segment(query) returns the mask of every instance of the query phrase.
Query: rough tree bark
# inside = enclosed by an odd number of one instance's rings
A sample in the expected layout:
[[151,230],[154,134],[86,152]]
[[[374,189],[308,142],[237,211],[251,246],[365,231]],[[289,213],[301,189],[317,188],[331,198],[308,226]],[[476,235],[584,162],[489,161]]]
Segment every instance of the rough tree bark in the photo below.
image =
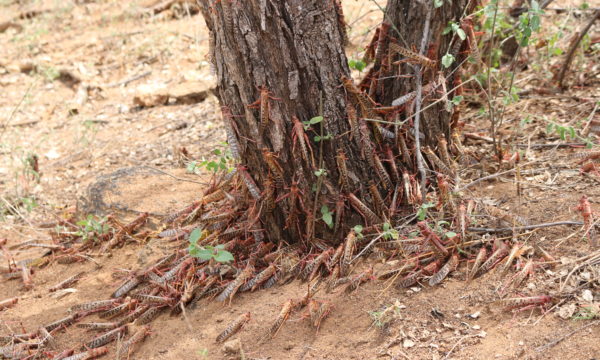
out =
[[[467,0],[451,1],[436,9],[426,1],[389,0],[385,18],[372,47],[373,68],[358,88],[351,82],[344,48],[346,32],[339,0],[218,0],[201,0],[202,12],[210,32],[211,55],[218,82],[218,95],[232,153],[239,161],[237,169],[240,193],[244,192],[249,209],[239,225],[259,239],[265,236],[274,242],[283,241],[313,245],[341,239],[349,228],[357,224],[376,225],[400,215],[402,206],[411,210],[422,201],[418,185],[413,121],[415,97],[400,106],[392,107],[392,101],[416,89],[416,81],[397,75],[414,75],[416,70],[422,73],[424,106],[446,94],[443,89],[452,87],[454,80],[441,77],[439,59],[458,38],[452,35],[442,36],[442,29],[451,21],[458,21],[466,12]],[[424,165],[447,176],[453,175],[452,161],[445,144],[450,143],[451,115],[443,102],[422,113],[422,142],[431,148]],[[405,49],[420,48],[423,36],[424,23],[429,17],[432,40],[424,39],[431,61],[421,63],[430,67],[420,70],[414,63],[420,63],[420,57],[408,56],[412,64],[393,65],[394,60],[407,59]],[[327,205],[333,214],[334,226],[330,228],[321,218],[323,205]],[[304,127],[302,123],[323,115],[323,121]],[[316,142],[315,135],[327,139]],[[436,153],[443,163],[432,158]],[[456,69],[456,64],[444,73]]]

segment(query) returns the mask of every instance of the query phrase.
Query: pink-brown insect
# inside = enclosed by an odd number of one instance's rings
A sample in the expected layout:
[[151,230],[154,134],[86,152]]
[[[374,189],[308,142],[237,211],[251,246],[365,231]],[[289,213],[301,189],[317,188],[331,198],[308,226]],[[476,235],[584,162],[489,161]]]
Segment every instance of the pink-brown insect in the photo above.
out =
[[266,337],[270,339],[276,336],[279,331],[284,323],[289,317],[293,309],[294,305],[294,301],[291,299],[285,302],[275,322],[271,327],[268,332]]
[[250,291],[254,291],[273,276],[274,276],[277,271],[277,266],[274,264],[270,264],[269,266],[262,271],[254,278],[252,280],[249,284],[249,286],[251,282]]
[[380,30],[381,32],[381,27],[377,27],[375,30],[374,36],[373,37],[367,46],[366,46],[364,55],[362,60],[367,64],[373,61],[375,57],[375,53],[379,38]]
[[333,254],[334,250],[333,248],[329,248],[320,254],[309,263],[305,267],[300,275],[302,279],[310,281],[316,277],[318,272],[322,265],[326,264],[332,254]]
[[149,326],[143,326],[134,333],[129,339],[122,343],[120,347],[118,348],[116,356],[117,360],[119,360],[123,358],[128,359],[134,350],[134,345],[144,340],[146,336],[150,335],[151,331]]
[[346,103],[346,110],[347,116],[353,139],[357,142],[360,142],[360,132],[357,115],[356,110],[350,103]]
[[75,305],[69,308],[69,312],[75,312],[82,311],[86,312],[99,311],[110,307],[118,303],[118,299],[111,299],[109,300],[102,300],[85,303]]
[[353,277],[350,282],[346,287],[344,290],[345,293],[350,293],[356,290],[360,287],[360,285],[370,280],[374,280],[375,279],[373,275],[373,268],[370,268]]
[[[361,149],[361,152],[365,159],[369,161],[373,161],[373,157],[375,154],[374,147],[369,136],[370,131],[366,122],[362,119],[358,120],[359,128],[359,133]],[[377,165],[373,165],[374,168]]]
[[371,195],[372,201],[374,205],[376,213],[382,218],[386,218],[386,212],[387,208],[379,191],[376,184],[372,181],[371,180],[368,187]]
[[148,309],[135,320],[135,325],[142,325],[150,323],[153,320],[165,309],[165,306],[161,305],[157,305],[159,306],[153,306]]
[[281,188],[283,187],[283,180],[284,182],[283,173],[284,175],[283,169],[279,163],[275,154],[264,147],[262,150],[263,158],[276,181],[278,187]]
[[117,322],[109,322],[107,323],[82,323],[76,324],[76,327],[81,328],[93,330],[110,330],[115,328],[119,326]]
[[51,332],[55,329],[59,328],[60,327],[65,327],[70,325],[78,319],[76,318],[78,318],[76,314],[72,314],[62,319],[56,321],[52,323],[45,326],[44,327],[47,331]]
[[510,298],[502,300],[503,303],[510,308],[515,309],[512,311],[517,312],[522,311],[530,309],[537,307],[544,307],[548,304],[552,302],[552,297],[547,295],[536,295],[538,296],[520,297]]
[[580,169],[580,173],[582,174],[586,173],[590,173],[596,176],[600,177],[600,167],[596,164],[590,161],[585,163],[584,163]]
[[340,271],[342,276],[346,276],[348,273],[348,268],[356,250],[356,243],[357,237],[355,231],[351,230],[346,237],[344,244],[344,251],[343,256],[341,260],[340,267]]
[[247,107],[252,108],[258,107],[260,112],[260,120],[259,133],[261,136],[269,125],[270,117],[270,106],[269,99],[278,100],[280,99],[271,96],[269,91],[266,86],[262,86],[258,88],[260,92],[258,100],[251,104],[247,105]]
[[503,285],[499,292],[502,296],[507,293],[510,288],[516,288],[521,285],[521,284],[529,275],[533,274],[533,270],[534,266],[533,260],[529,259],[523,266],[521,270],[507,280]]
[[122,326],[132,322],[137,319],[149,309],[149,305],[138,305],[136,309],[119,320],[119,326]]
[[279,202],[288,197],[289,210],[288,217],[286,220],[286,229],[292,226],[296,218],[296,213],[298,204],[302,211],[307,212],[304,206],[303,197],[303,193],[300,189],[297,182],[293,181],[291,185],[287,194],[284,194],[277,198],[276,202]]
[[406,58],[404,61],[410,62],[422,65],[422,66],[434,69],[437,64],[437,62],[417,53],[413,51],[403,47],[395,43],[390,42],[389,47],[392,52],[397,53],[401,55]]
[[397,184],[400,180],[400,176],[397,168],[394,154],[392,149],[390,146],[386,146],[386,160],[389,165],[390,173],[391,176],[393,181]]
[[318,331],[323,320],[330,314],[333,309],[333,305],[327,301],[318,301],[311,298],[308,303],[308,310],[310,317],[311,323]]
[[417,282],[422,275],[423,270],[418,270],[404,277],[397,283],[397,287],[400,288],[404,288],[409,287],[417,283]]
[[166,305],[173,304],[174,300],[172,297],[157,296],[145,294],[136,294],[131,296],[133,298],[143,302],[144,303],[149,304],[153,304]]
[[597,246],[596,236],[594,226],[593,214],[590,203],[586,195],[583,195],[580,200],[577,210],[581,212],[584,222],[584,232],[587,234],[590,241],[590,245],[593,247]]
[[460,25],[462,29],[463,29],[467,36],[468,46],[469,51],[476,63],[477,64],[481,63],[482,59],[481,60],[481,55],[478,48],[477,40],[475,36],[473,20],[473,16],[468,16],[461,19]]
[[31,276],[31,269],[26,266],[28,265],[22,264],[21,267],[21,273],[23,284],[25,289],[29,290],[29,289],[33,288],[33,282]]
[[256,200],[260,200],[261,198],[261,192],[256,183],[247,170],[247,167],[242,165],[238,165],[237,169],[240,174],[241,174],[243,182],[244,182],[251,196]]
[[348,197],[352,206],[365,218],[365,220],[371,224],[378,224],[382,222],[381,218],[375,214],[372,210],[361,201],[353,194],[349,194]]
[[[312,149],[310,145],[309,139],[304,130],[304,126],[297,117],[293,116],[292,119],[293,131],[292,135],[293,144],[292,151],[295,152],[297,142],[299,144],[303,159],[310,165],[308,166],[314,167],[314,157]],[[310,154],[308,153],[310,149]]]
[[[62,358],[60,359],[67,360],[84,360],[93,359],[104,355],[108,353],[109,349],[105,346],[101,347],[99,347],[94,349],[90,349],[84,352],[80,353],[67,357]],[[71,349],[71,353],[73,352]]]
[[233,298],[237,292],[244,283],[251,278],[254,272],[254,267],[252,264],[248,264],[241,272],[236,278],[235,280],[231,281],[228,285],[217,298],[217,302],[218,301],[222,302],[229,298],[229,304],[231,304]]
[[437,167],[441,172],[453,178],[455,176],[454,171],[447,166],[435,153],[430,147],[426,146],[423,149],[431,163]]
[[429,285],[434,286],[442,282],[447,276],[450,272],[455,270],[458,265],[459,261],[458,255],[454,254],[446,264],[436,273],[429,279]]
[[447,256],[449,252],[448,251],[437,234],[431,230],[425,221],[420,221],[417,225],[422,234],[426,237],[426,240],[430,241],[434,247],[443,257]]
[[342,149],[338,149],[336,157],[336,163],[338,168],[339,176],[339,183],[340,187],[342,190],[346,189],[349,183],[348,180],[348,171],[346,162],[347,158],[343,150]]
[[82,272],[81,272],[57,284],[50,288],[49,287],[49,292],[54,292],[60,289],[63,289],[69,287],[74,284],[78,281],[80,280],[84,273]]
[[485,273],[491,269],[505,257],[509,254],[509,248],[507,244],[501,241],[496,239],[494,244],[496,249],[490,256],[481,266],[479,270],[480,273]]
[[378,154],[373,153],[373,165],[379,177],[382,181],[383,186],[385,190],[392,188],[392,181],[380,158],[376,155]]
[[226,329],[217,336],[216,342],[220,343],[225,341],[229,338],[234,335],[250,320],[251,316],[250,312],[246,312],[241,315],[228,325]]
[[93,339],[85,344],[86,347],[92,349],[100,347],[109,343],[126,334],[128,330],[128,326],[122,326],[112,330]]
[[477,274],[478,273],[481,266],[485,260],[487,256],[487,249],[483,246],[479,251],[470,270],[467,275],[467,281],[471,281]]

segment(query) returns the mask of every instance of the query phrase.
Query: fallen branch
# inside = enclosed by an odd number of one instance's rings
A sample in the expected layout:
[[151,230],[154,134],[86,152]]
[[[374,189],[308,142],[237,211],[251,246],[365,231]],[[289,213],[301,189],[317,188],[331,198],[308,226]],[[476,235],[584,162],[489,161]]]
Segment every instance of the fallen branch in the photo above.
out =
[[486,228],[470,227],[466,229],[471,232],[486,233],[495,233],[511,231],[515,231],[530,230],[534,229],[551,227],[556,226],[579,226],[583,225],[583,222],[575,221],[562,221],[558,222],[544,223],[531,225],[515,227],[495,228]]
[[149,70],[140,74],[131,77],[114,83],[112,83],[101,85],[97,85],[97,87],[112,88],[121,86],[125,86],[134,81],[136,81],[148,76],[153,72]]
[[[416,79],[416,88],[415,111],[414,128],[415,150],[417,166],[421,179],[421,195],[424,200],[426,193],[426,175],[423,156],[421,152],[420,137],[420,116],[422,101],[422,80],[421,65],[415,65]],[[419,55],[423,55],[425,53],[426,47],[428,41],[430,24],[431,20],[432,9],[429,9],[425,22],[422,39],[421,40]]]
[[[499,177],[503,175],[509,174],[514,172],[518,169],[514,168],[502,172],[486,176],[475,180],[467,184],[460,188],[455,190],[455,191],[459,192],[467,189],[472,186],[484,181],[494,179]],[[540,168],[536,169],[521,171],[520,174],[523,175],[533,174],[550,169],[551,168]],[[522,165],[527,165],[526,163]]]
[[549,349],[553,347],[562,341],[570,337],[576,333],[587,328],[600,324],[600,320],[597,320],[582,326],[556,339],[546,344],[535,349],[536,352],[541,352]]
[[589,22],[579,33],[579,35],[570,47],[562,67],[558,76],[558,85],[559,89],[564,89],[563,82],[575,52],[579,45],[582,40],[592,26],[596,20],[600,18],[600,10],[597,10]]

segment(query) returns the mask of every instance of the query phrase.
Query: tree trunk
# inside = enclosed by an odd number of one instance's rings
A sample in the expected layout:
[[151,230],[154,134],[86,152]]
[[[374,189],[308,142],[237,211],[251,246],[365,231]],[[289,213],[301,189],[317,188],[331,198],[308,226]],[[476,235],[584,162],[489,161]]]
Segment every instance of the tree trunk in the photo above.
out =
[[[402,106],[390,107],[393,100],[414,90],[416,81],[395,76],[422,71],[423,78],[423,97],[425,101],[438,99],[444,88],[452,87],[454,80],[439,80],[439,61],[423,71],[412,65],[395,66],[390,63],[401,58],[393,43],[408,49],[420,46],[427,12],[431,11],[430,34],[436,47],[426,46],[435,61],[446,53],[453,35],[441,36],[442,30],[450,20],[459,21],[467,0],[453,1],[438,9],[429,10],[418,1],[390,0],[385,20],[373,50],[374,66],[360,88],[352,83],[343,46],[346,39],[344,20],[338,0],[292,0],[282,1],[260,0],[202,0],[202,12],[210,32],[211,54],[218,81],[218,94],[232,154],[237,160],[237,183],[231,192],[238,195],[236,205],[247,204],[247,210],[237,223],[238,229],[253,233],[255,239],[266,237],[274,242],[283,241],[308,245],[323,244],[322,239],[335,243],[355,224],[376,225],[394,219],[404,206],[411,211],[422,202],[418,184],[414,133],[415,97]],[[424,165],[447,176],[453,175],[452,163],[445,144],[450,141],[451,111],[442,103],[431,107],[420,116],[422,143],[432,148]],[[436,154],[443,159],[440,163],[430,157]],[[389,76],[387,80],[374,81]]]

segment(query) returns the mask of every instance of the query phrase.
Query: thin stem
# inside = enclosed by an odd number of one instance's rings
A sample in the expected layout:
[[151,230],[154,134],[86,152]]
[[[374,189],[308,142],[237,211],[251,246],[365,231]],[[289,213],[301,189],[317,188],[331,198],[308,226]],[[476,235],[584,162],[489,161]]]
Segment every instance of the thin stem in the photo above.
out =
[[[414,122],[414,130],[416,159],[418,171],[420,175],[421,197],[425,201],[426,191],[426,174],[423,162],[423,157],[421,152],[420,135],[420,119],[422,96],[422,76],[420,64],[415,66],[416,76],[416,89],[415,110],[416,114]],[[429,8],[428,10],[421,41],[419,54],[423,55],[425,52],[426,45],[428,41],[432,10]]]
[[499,162],[501,161],[501,155],[496,136],[496,120],[494,114],[494,106],[492,105],[491,96],[492,92],[491,87],[491,78],[492,58],[493,58],[492,54],[494,47],[494,42],[496,26],[497,16],[499,8],[498,4],[498,0],[493,0],[491,3],[495,6],[493,18],[491,34],[490,43],[490,49],[488,54],[487,75],[487,96],[491,129],[492,136],[494,149]]

